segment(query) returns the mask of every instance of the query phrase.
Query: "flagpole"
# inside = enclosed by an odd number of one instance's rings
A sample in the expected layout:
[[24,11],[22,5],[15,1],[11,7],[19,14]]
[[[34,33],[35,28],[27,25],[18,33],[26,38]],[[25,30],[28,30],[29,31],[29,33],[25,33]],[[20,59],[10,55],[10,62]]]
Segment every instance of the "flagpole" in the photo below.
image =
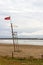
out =
[[15,53],[15,48],[14,37],[13,27],[12,23],[10,23],[11,25],[12,36],[13,40],[14,50]]
[[14,50],[15,53],[15,46],[14,37],[13,26],[11,22],[11,15],[10,17],[10,20],[11,30],[13,42]]

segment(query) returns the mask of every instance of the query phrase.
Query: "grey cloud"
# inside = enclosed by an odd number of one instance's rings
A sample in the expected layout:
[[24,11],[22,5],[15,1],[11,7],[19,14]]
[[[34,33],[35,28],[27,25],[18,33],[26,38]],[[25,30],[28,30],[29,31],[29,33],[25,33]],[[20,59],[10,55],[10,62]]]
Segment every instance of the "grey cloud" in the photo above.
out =
[[38,9],[43,10],[43,0],[36,0],[33,4],[34,7],[38,10]]
[[42,30],[41,28],[26,28],[24,29],[16,29],[13,31],[17,31],[19,33],[26,32],[27,33],[31,33],[36,32]]
[[[36,23],[37,21],[40,21],[41,24],[43,22],[43,12],[40,12],[40,10],[38,10],[39,7],[41,7],[40,9],[41,9],[41,11],[43,11],[43,5],[42,4],[43,4],[43,1],[42,0],[4,0],[4,1],[2,0],[3,1],[3,4],[0,4],[0,17],[5,17],[5,16],[9,16],[10,15],[12,17],[12,20],[15,23],[19,25],[24,24],[25,25],[27,22],[32,22],[32,18],[34,20],[35,19],[36,21],[34,21]],[[41,30],[41,27],[39,28],[37,26],[36,28],[33,28],[31,27],[31,28],[23,28],[23,29],[18,29],[14,31],[17,31],[18,33],[21,33],[21,32],[28,32],[29,33],[35,32]],[[6,28],[4,27],[4,24],[5,24],[4,20],[0,20],[0,31],[6,31],[6,32],[9,31],[10,32],[6,25]],[[1,22],[3,22],[3,25],[1,24]],[[37,11],[34,11],[34,10],[37,10]],[[31,21],[29,21],[29,18]],[[31,11],[29,11],[30,9]],[[26,27],[27,25],[25,26]],[[37,11],[39,11],[37,12]],[[41,9],[42,8],[42,9]],[[23,23],[24,22],[24,23]],[[26,23],[25,22],[26,22]],[[25,23],[25,24],[24,24]],[[34,24],[34,23],[33,23]],[[3,27],[4,27],[4,28]],[[4,36],[4,35],[3,35]],[[7,36],[7,35],[6,36]]]

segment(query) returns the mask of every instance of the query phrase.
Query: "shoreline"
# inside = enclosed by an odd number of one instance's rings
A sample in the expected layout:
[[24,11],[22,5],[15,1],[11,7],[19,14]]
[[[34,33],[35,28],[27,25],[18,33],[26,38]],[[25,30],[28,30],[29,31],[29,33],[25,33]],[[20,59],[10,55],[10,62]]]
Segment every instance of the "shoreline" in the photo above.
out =
[[[31,44],[16,44],[14,45],[25,46],[42,46],[43,48],[43,45],[39,45]],[[13,43],[0,43],[0,45],[12,45],[13,47]]]

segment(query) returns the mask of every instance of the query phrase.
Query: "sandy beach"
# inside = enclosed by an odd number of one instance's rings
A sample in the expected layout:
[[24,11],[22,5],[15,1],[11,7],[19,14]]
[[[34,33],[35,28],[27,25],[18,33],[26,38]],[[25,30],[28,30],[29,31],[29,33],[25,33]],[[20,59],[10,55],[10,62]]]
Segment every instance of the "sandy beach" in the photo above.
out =
[[[18,49],[16,44],[16,50],[15,48],[16,52],[13,52],[14,50],[14,46],[11,44],[0,44],[0,56],[12,56],[12,51],[13,53],[14,58],[15,57],[23,57],[30,58],[28,57],[32,56],[36,58],[41,58],[41,55],[43,55],[43,46],[39,46],[35,45],[37,46],[33,45],[19,45],[19,47]],[[16,51],[19,49],[19,52]]]

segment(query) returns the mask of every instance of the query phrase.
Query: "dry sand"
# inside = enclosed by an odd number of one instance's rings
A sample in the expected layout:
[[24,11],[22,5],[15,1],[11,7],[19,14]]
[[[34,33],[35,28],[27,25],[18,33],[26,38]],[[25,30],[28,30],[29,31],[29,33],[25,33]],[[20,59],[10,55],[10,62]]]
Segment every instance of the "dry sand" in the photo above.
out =
[[[12,51],[14,55],[14,57],[24,57],[28,58],[28,57],[32,56],[36,58],[41,58],[41,55],[43,55],[43,46],[39,46],[31,45],[19,45],[19,52],[13,52],[14,50],[14,46],[10,44],[0,44],[0,56],[12,56]],[[15,49],[18,50],[18,48]]]

